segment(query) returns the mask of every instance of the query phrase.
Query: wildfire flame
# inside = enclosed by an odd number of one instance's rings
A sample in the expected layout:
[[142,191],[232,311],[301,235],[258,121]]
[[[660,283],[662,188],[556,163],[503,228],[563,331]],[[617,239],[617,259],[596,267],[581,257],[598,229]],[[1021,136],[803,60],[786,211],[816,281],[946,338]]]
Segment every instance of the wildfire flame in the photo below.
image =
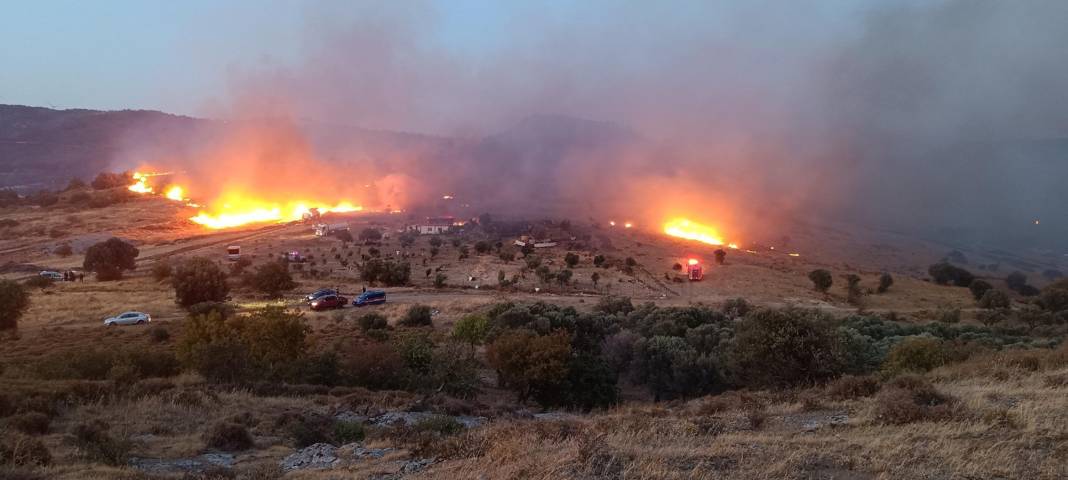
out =
[[171,200],[178,201],[184,201],[184,192],[183,188],[177,185],[173,185],[165,192],[165,197]]
[[149,175],[138,172],[133,172],[132,177],[136,182],[127,188],[131,191],[144,194],[145,193],[153,193],[153,188],[147,184]]
[[195,216],[191,220],[208,228],[215,229],[230,228],[252,223],[262,223],[273,222],[278,223],[301,220],[305,214],[310,212],[313,208],[322,213],[342,213],[362,211],[362,207],[346,201],[331,205],[326,203],[309,201],[272,202],[235,195],[230,195],[216,203],[211,212],[202,210]]
[[711,245],[720,246],[724,244],[721,236],[717,230],[713,227],[708,226],[683,218],[677,218],[668,221],[664,225],[664,233],[671,236],[697,241]]

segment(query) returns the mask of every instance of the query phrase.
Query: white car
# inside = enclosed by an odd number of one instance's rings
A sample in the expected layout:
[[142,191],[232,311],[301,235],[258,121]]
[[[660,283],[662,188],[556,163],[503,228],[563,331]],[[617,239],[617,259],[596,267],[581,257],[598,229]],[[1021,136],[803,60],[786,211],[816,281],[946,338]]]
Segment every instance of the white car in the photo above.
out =
[[39,275],[43,277],[52,279],[53,280],[64,280],[64,277],[61,273],[53,271],[41,271]]
[[142,312],[130,311],[131,312],[126,312],[114,317],[108,318],[104,320],[104,326],[144,324],[152,321],[150,315]]

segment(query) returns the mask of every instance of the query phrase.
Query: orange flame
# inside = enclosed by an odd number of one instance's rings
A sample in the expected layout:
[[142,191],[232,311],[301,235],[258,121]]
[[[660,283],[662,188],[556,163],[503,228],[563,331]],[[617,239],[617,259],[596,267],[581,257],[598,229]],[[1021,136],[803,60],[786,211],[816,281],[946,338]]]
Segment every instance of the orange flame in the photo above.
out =
[[144,194],[153,192],[153,188],[147,184],[148,175],[138,172],[133,172],[132,177],[135,181],[135,183],[127,187],[131,191]]
[[301,220],[305,213],[309,213],[314,208],[323,213],[341,213],[363,211],[362,207],[347,201],[343,201],[333,205],[321,202],[304,201],[273,202],[231,193],[216,202],[209,211],[202,210],[195,216],[191,220],[208,228],[215,229],[230,228],[252,223],[262,223],[273,222],[280,223]]
[[720,246],[724,244],[721,236],[717,230],[713,227],[700,224],[684,218],[677,218],[668,221],[664,225],[664,233],[671,236],[697,241],[711,245]]

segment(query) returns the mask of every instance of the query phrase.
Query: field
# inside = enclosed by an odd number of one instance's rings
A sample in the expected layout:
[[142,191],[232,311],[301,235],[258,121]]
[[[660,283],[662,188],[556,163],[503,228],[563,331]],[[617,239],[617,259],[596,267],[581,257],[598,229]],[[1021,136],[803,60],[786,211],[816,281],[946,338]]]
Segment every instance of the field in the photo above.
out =
[[[728,252],[723,265],[713,262],[715,247],[671,238],[655,230],[558,219],[518,219],[520,233],[471,224],[455,234],[417,236],[409,246],[400,231],[419,220],[404,214],[364,213],[330,217],[329,222],[347,222],[354,237],[371,228],[385,235],[374,242],[315,236],[311,225],[296,223],[211,232],[183,219],[190,209],[158,198],[139,198],[103,208],[15,207],[0,210],[0,277],[23,282],[41,271],[80,269],[88,246],[116,235],[139,248],[136,267],[118,281],[83,280],[30,289],[31,303],[14,331],[0,332],[0,478],[830,478],[1068,478],[1068,363],[1063,315],[1046,316],[1036,327],[1022,320],[1033,300],[1010,292],[1012,303],[996,323],[966,288],[935,284],[926,269],[956,250],[979,277],[1008,292],[1003,276],[1022,269],[1037,288],[1052,283],[1038,272],[1064,268],[1063,259],[1036,252],[1010,252],[950,245],[845,225],[799,223]],[[867,334],[882,363],[854,373],[850,366],[803,381],[758,382],[744,377],[740,361],[716,358],[719,377],[698,394],[652,388],[655,372],[620,372],[612,402],[589,409],[537,397],[522,398],[489,341],[460,345],[452,340],[457,325],[473,317],[505,318],[501,304],[554,306],[525,326],[548,338],[559,331],[538,324],[564,315],[571,321],[610,321],[593,350],[600,353],[620,333],[662,329],[664,320],[642,324],[641,316],[708,315],[726,337],[708,351],[733,352],[750,316],[731,310],[740,297],[749,311],[807,312],[819,322],[835,321]],[[182,350],[191,322],[168,278],[155,278],[156,266],[181,264],[194,257],[206,257],[230,275],[230,300],[238,315],[261,315],[263,307],[284,306],[306,329],[294,365],[273,365],[260,376],[232,378],[190,364]],[[249,285],[225,257],[227,245],[240,245],[248,272],[297,250],[307,261],[287,265],[296,287],[273,299]],[[316,312],[305,306],[301,296],[322,287],[335,288],[351,300],[367,287],[387,291],[386,305]],[[363,280],[360,266],[376,258],[411,264],[406,285],[389,286]],[[523,254],[512,243],[523,231],[560,239],[558,246]],[[104,327],[103,320],[130,309],[152,314],[151,325]],[[937,343],[933,365],[894,351],[910,338],[922,349],[932,337]],[[707,270],[703,282],[683,281],[674,266],[698,257]],[[807,275],[816,268],[831,271],[835,283],[826,294],[815,290]],[[528,255],[553,272],[571,271],[565,282],[540,278]],[[405,325],[415,306],[428,306],[430,326]],[[361,326],[365,313],[380,313],[389,323],[383,329]],[[860,298],[850,298],[844,275],[860,276]],[[885,271],[895,279],[885,294],[874,291]],[[613,313],[610,299],[630,298],[626,309]],[[691,341],[698,328],[691,324],[675,335]],[[72,247],[69,256],[55,253],[62,244]],[[578,263],[567,267],[567,253],[577,254]],[[331,380],[316,380],[331,364]],[[410,350],[425,341],[426,352]]]

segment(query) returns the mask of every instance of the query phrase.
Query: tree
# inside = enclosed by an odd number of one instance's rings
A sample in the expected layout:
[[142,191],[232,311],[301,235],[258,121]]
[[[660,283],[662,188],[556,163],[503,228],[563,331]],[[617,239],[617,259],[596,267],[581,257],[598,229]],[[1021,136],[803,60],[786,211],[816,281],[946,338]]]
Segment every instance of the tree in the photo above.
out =
[[105,281],[122,279],[123,270],[131,270],[135,268],[135,259],[139,254],[139,250],[131,244],[114,237],[105,241],[92,245],[86,252],[83,268],[87,271],[91,271],[96,273],[98,280]]
[[994,287],[989,283],[980,279],[974,279],[969,285],[968,287],[975,300],[979,301],[987,291],[992,289]]
[[369,227],[364,229],[360,232],[358,238],[366,243],[371,242],[376,242],[382,239],[382,234],[379,230],[374,228]]
[[271,261],[257,267],[255,272],[248,279],[250,285],[257,290],[273,298],[281,297],[281,292],[291,290],[297,286],[296,282],[293,280],[286,263],[279,261]]
[[861,279],[857,274],[849,274],[844,277],[847,282],[847,301],[852,304],[858,303],[863,294],[859,286]]
[[30,299],[29,294],[23,286],[12,280],[0,280],[0,330],[17,329],[18,320],[30,306]]
[[894,281],[892,276],[888,272],[883,272],[880,276],[878,285],[877,290],[878,293],[883,293],[887,292],[889,288],[893,285]]
[[486,339],[489,332],[490,321],[484,314],[467,314],[456,322],[453,327],[452,336],[474,347],[483,343]]
[[410,281],[411,267],[410,263],[406,262],[396,262],[377,258],[373,258],[362,264],[360,268],[361,278],[368,282],[381,282],[386,285],[393,286],[407,285]]
[[986,291],[980,299],[978,304],[981,308],[993,310],[1000,309],[1006,309],[1010,307],[1011,301],[1008,295],[1003,291],[996,289],[991,289]]
[[503,262],[508,263],[515,260],[516,256],[514,251],[508,250],[503,250],[499,253],[499,257]]
[[398,324],[409,327],[432,326],[432,311],[430,307],[425,305],[412,305],[398,322]]
[[570,281],[573,275],[572,271],[568,269],[563,269],[556,274],[556,279],[558,283],[562,286],[566,286]]
[[170,262],[166,259],[163,259],[156,262],[151,269],[152,275],[154,279],[161,282],[169,277],[173,272],[173,268]]
[[1027,279],[1026,275],[1018,271],[1014,271],[1005,278],[1005,282],[1009,289],[1015,291],[1019,291],[1027,285]]
[[1037,303],[1044,309],[1051,312],[1058,312],[1068,310],[1068,279],[1061,279],[1045,287],[1042,291]]
[[808,278],[812,281],[815,289],[822,293],[826,293],[833,284],[833,277],[831,273],[824,269],[817,269],[812,271],[808,274]]
[[351,232],[347,229],[342,229],[331,232],[330,234],[344,243],[349,243],[354,241],[353,236]]
[[565,264],[570,268],[574,268],[579,263],[580,259],[578,255],[571,252],[567,252],[564,258]]
[[714,259],[716,263],[720,265],[724,264],[727,253],[724,249],[718,249],[714,251]]
[[413,232],[406,232],[401,234],[398,238],[399,242],[402,247],[407,248],[411,246],[415,243],[416,239],[416,234]]
[[598,254],[594,257],[593,262],[594,266],[599,267],[600,267],[605,263],[606,259],[607,258],[603,255]]
[[593,272],[590,278],[594,286],[596,287],[601,277],[599,273],[597,272]]
[[810,384],[829,379],[845,371],[848,366],[843,361],[841,338],[834,327],[834,320],[829,314],[815,310],[785,309],[780,310],[760,309],[749,313],[737,327],[728,359],[737,382],[750,387],[785,387],[803,384]]
[[966,270],[955,266],[947,262],[941,262],[930,266],[928,272],[937,284],[942,285],[946,285],[951,283],[956,286],[963,287],[969,286],[975,278],[973,274]]
[[229,294],[229,286],[227,282],[225,273],[219,268],[215,262],[203,257],[194,257],[179,264],[171,274],[171,281],[176,293],[176,303],[186,308],[205,302],[223,302]]
[[541,264],[541,258],[533,255],[529,255],[524,257],[524,261],[527,269],[532,270],[536,270]]
[[79,178],[75,177],[69,181],[67,186],[64,191],[76,190],[85,188],[87,186],[84,181]]
[[549,335],[539,336],[528,330],[514,330],[499,336],[487,349],[487,361],[497,372],[502,384],[516,393],[520,404],[533,396],[540,403],[555,404],[554,395],[561,391],[567,379],[571,354],[571,337],[565,332],[560,332]]
[[129,186],[133,181],[129,173],[123,173],[101,172],[94,179],[91,183],[92,187],[97,190],[102,190]]
[[683,338],[671,336],[655,336],[649,339],[640,339],[634,343],[634,368],[632,374],[635,381],[648,387],[655,401],[708,394],[722,387],[722,381],[712,358],[701,354]]

